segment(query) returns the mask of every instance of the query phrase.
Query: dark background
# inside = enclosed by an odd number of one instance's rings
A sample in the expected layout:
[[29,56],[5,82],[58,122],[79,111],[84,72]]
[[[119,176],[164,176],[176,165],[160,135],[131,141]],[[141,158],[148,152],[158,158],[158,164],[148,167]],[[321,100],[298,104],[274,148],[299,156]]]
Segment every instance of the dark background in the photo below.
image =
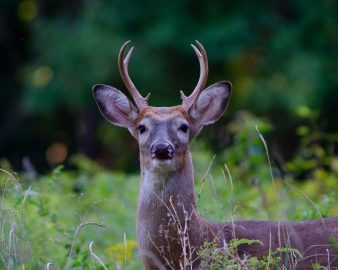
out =
[[268,135],[269,142],[285,161],[296,153],[299,140],[295,129],[304,121],[298,116],[311,113],[320,129],[329,133],[337,132],[338,94],[338,6],[335,0],[311,1],[201,1],[179,0],[164,1],[80,0],[68,1],[56,0],[2,0],[0,6],[0,88],[0,164],[10,164],[15,171],[28,170],[32,167],[41,172],[48,170],[61,162],[71,167],[73,153],[80,153],[97,160],[105,166],[131,171],[138,167],[137,146],[126,130],[110,127],[100,115],[91,94],[91,86],[96,83],[106,83],[125,91],[118,72],[117,61],[118,51],[124,41],[131,40],[135,50],[129,68],[131,76],[142,94],[152,92],[150,104],[158,107],[179,104],[179,89],[189,93],[197,83],[199,68],[197,59],[190,45],[197,38],[204,46],[208,52],[210,73],[208,83],[224,80],[232,80],[234,91],[227,114],[218,124],[203,131],[202,136],[208,142],[208,146],[215,154],[232,142],[231,138],[224,130],[224,126],[241,110],[245,110],[271,122],[274,128]]

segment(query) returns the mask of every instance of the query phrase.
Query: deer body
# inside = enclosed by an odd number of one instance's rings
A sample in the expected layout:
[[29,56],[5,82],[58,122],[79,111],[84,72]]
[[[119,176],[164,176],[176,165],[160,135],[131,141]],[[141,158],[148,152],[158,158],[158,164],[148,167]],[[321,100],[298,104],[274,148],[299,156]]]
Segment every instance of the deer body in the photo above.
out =
[[260,257],[269,253],[269,249],[274,250],[279,247],[289,247],[297,249],[303,254],[304,259],[294,262],[294,258],[288,258],[287,266],[294,266],[298,269],[311,269],[312,263],[317,262],[323,265],[330,265],[331,269],[338,269],[338,251],[332,245],[330,241],[334,239],[338,240],[338,217],[315,221],[293,222],[247,221],[240,221],[218,224],[205,220],[197,211],[195,198],[193,168],[189,145],[192,139],[197,136],[202,127],[213,123],[219,119],[224,112],[230,98],[232,85],[228,82],[223,81],[212,85],[205,89],[208,71],[207,57],[203,46],[197,42],[198,49],[192,44],[200,63],[200,77],[196,87],[192,94],[187,97],[181,92],[183,104],[175,107],[148,107],[148,97],[142,97],[131,80],[128,73],[128,65],[132,52],[132,48],[124,59],[124,52],[128,42],[122,46],[119,57],[119,65],[122,78],[135,102],[136,108],[123,93],[115,88],[105,85],[94,85],[93,90],[95,99],[102,114],[111,123],[118,126],[126,127],[138,142],[140,153],[141,179],[137,213],[137,232],[140,254],[145,269],[198,269],[200,264],[197,252],[205,242],[215,242],[222,246],[233,239],[246,239],[259,240],[264,244],[241,245],[237,248],[240,256],[250,255]]
[[[297,265],[296,269],[312,269],[312,264],[318,262],[322,265],[330,265],[332,270],[338,267],[338,252],[329,240],[333,237],[338,238],[338,218],[297,222],[249,221],[239,221],[217,224],[206,220],[198,213],[196,206],[192,160],[189,152],[185,161],[186,166],[182,170],[169,175],[154,174],[150,175],[144,173],[141,164],[141,184],[138,203],[137,232],[141,254],[146,269],[190,269],[184,268],[182,242],[186,235],[189,239],[189,249],[193,251],[192,257],[187,264],[194,261],[193,268],[198,267],[199,262],[195,252],[206,242],[216,242],[221,245],[234,239],[244,239],[259,240],[264,244],[243,245],[239,247],[239,254],[261,257],[269,254],[269,249],[275,250],[279,247],[290,247],[299,250],[305,259],[297,262],[290,255],[290,267]],[[189,216],[188,231],[185,236],[178,234],[179,228],[174,222],[178,222],[183,228]],[[175,209],[177,217],[170,215]],[[144,183],[149,181],[150,185]],[[150,184],[157,183],[157,185]]]

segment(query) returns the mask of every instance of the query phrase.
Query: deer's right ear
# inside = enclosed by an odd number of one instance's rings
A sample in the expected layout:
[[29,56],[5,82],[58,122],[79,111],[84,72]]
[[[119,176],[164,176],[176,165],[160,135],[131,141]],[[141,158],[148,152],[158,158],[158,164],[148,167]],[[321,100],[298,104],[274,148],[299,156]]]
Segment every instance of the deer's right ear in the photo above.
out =
[[135,122],[137,118],[138,114],[138,110],[121,91],[113,87],[101,84],[97,84],[92,87],[94,97],[97,104],[102,115],[111,123],[118,126],[130,128]]

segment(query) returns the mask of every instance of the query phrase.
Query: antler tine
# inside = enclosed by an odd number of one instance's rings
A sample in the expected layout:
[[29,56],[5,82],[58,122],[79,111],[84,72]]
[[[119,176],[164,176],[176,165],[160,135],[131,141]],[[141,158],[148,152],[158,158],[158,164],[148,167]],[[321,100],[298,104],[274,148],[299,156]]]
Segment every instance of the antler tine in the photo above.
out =
[[145,98],[141,96],[141,95],[135,86],[130,77],[128,71],[128,66],[134,47],[131,48],[127,54],[127,55],[124,59],[125,50],[127,46],[130,42],[130,40],[126,42],[125,42],[121,48],[120,51],[119,55],[118,60],[119,69],[121,77],[127,89],[130,93],[134,100],[139,110],[140,110],[144,107],[148,106],[148,98],[150,94],[148,94]]
[[194,90],[191,95],[187,97],[187,96],[184,95],[183,91],[180,91],[182,100],[183,100],[182,104],[185,108],[188,111],[195,102],[202,91],[205,87],[207,81],[208,75],[208,61],[206,52],[204,48],[201,43],[196,40],[197,45],[199,49],[200,50],[197,49],[195,45],[191,44],[191,45],[195,52],[199,60],[200,68],[200,76],[197,84]]

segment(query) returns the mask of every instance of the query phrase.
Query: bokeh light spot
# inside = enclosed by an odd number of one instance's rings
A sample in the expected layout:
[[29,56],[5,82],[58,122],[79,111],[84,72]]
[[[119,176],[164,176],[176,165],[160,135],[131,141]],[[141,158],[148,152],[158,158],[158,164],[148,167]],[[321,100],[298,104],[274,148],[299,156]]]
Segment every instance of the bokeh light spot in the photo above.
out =
[[54,73],[52,69],[46,66],[43,66],[36,69],[33,74],[33,82],[34,86],[39,87],[43,87],[47,85],[52,80]]
[[33,19],[37,16],[38,12],[38,7],[36,2],[31,0],[25,0],[18,4],[18,16],[21,20],[28,21],[29,21]]
[[48,148],[46,152],[46,158],[49,165],[54,166],[63,162],[64,162],[68,154],[68,150],[65,144],[57,142],[52,144],[51,144]]
[[331,166],[333,171],[336,172],[338,172],[338,157],[334,157],[332,160]]
[[311,114],[311,110],[307,107],[303,105],[301,105],[297,107],[296,110],[297,115],[303,118],[308,118]]

